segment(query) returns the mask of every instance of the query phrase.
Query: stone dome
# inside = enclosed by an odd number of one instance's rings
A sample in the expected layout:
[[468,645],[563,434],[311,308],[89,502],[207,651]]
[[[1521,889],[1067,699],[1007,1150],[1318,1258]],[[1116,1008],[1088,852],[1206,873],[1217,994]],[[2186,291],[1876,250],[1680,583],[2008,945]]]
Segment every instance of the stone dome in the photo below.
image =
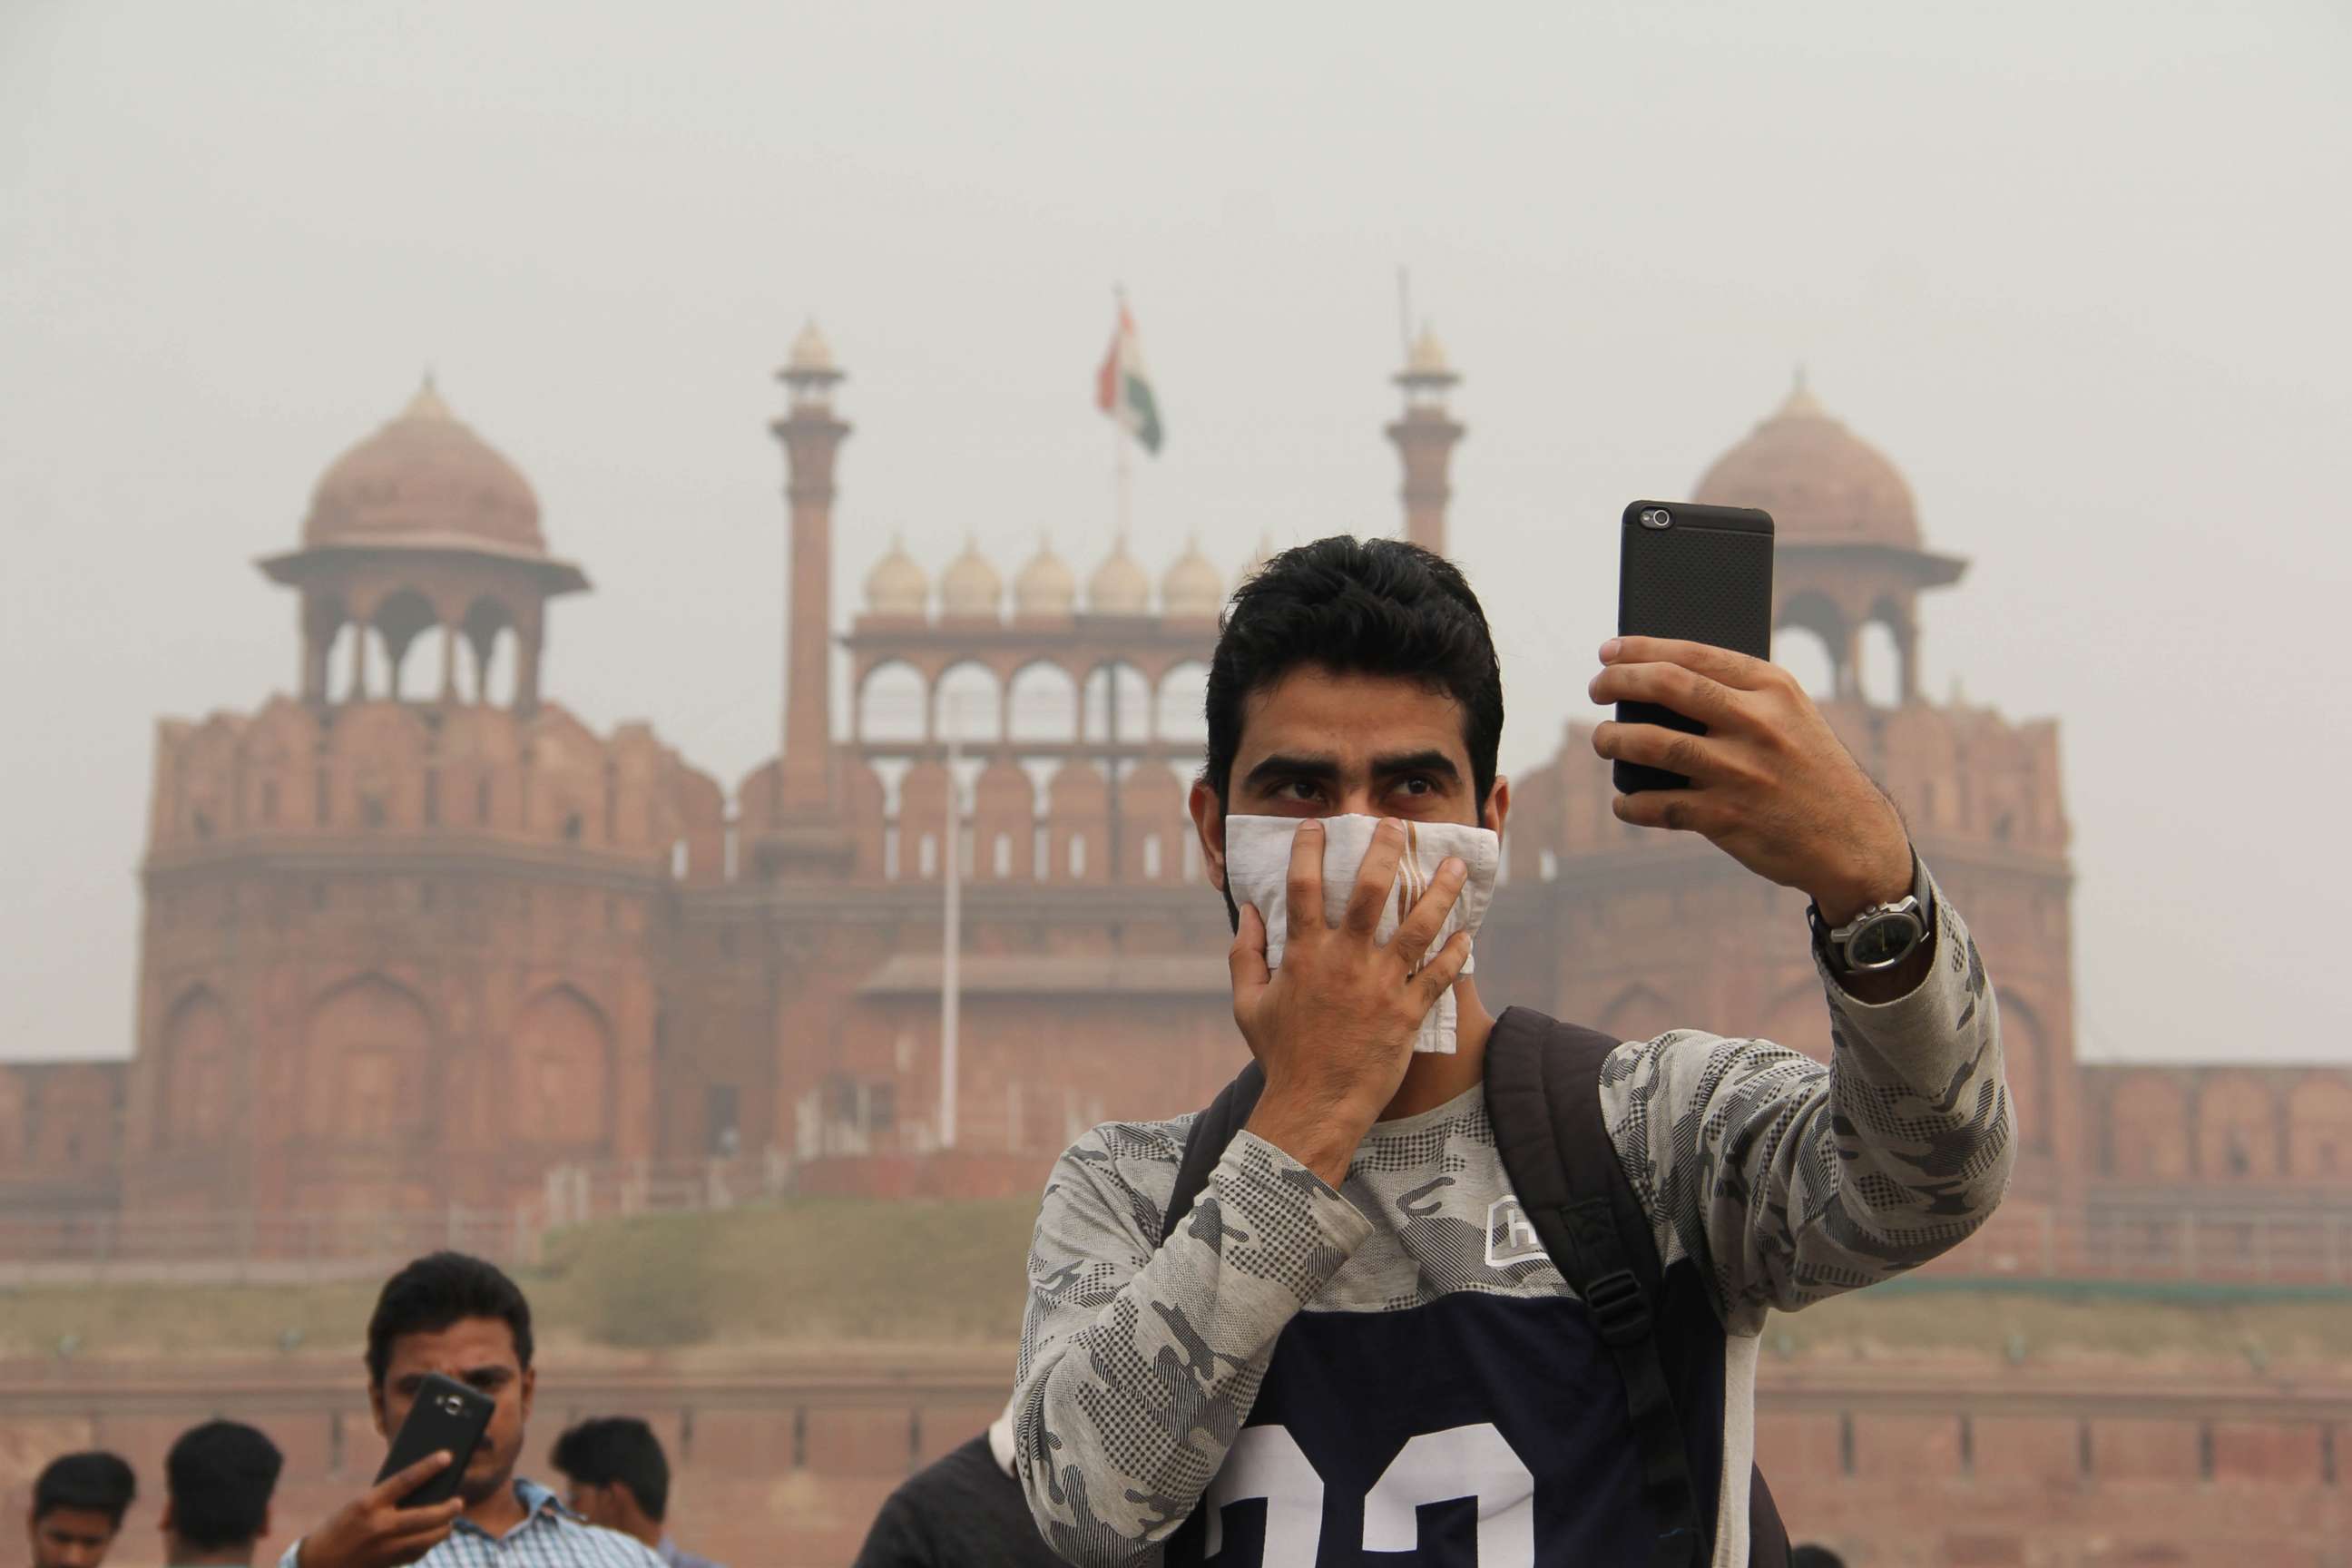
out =
[[1916,550],[1922,544],[1912,492],[1891,461],[1826,411],[1800,378],[1788,398],[1745,438],[1717,460],[1699,482],[1694,500],[1703,503],[1760,508],[1771,513],[1780,542],[1879,544]]
[[1148,575],[1129,552],[1125,537],[1121,534],[1111,553],[1089,578],[1087,594],[1087,608],[1094,615],[1139,616],[1149,615],[1151,585]]
[[1162,581],[1161,598],[1164,614],[1171,617],[1192,619],[1214,619],[1224,606],[1224,584],[1215,567],[1199,550],[1196,539],[1188,542],[1187,552],[1171,566]]
[[503,554],[545,554],[537,498],[519,470],[453,415],[428,378],[400,414],[338,458],[317,481],[302,531],[303,545],[487,546]]
[[867,612],[878,616],[921,617],[926,611],[929,591],[928,577],[919,563],[904,550],[902,541],[894,536],[891,549],[868,574],[865,584]]
[[1020,570],[1013,586],[1013,609],[1017,618],[1053,618],[1069,616],[1075,606],[1077,586],[1074,572],[1051,548],[1050,540],[1041,540],[1038,552]]
[[969,538],[964,552],[947,567],[940,579],[942,613],[951,616],[997,618],[1003,589],[1001,576],[992,565],[978,552],[976,541]]

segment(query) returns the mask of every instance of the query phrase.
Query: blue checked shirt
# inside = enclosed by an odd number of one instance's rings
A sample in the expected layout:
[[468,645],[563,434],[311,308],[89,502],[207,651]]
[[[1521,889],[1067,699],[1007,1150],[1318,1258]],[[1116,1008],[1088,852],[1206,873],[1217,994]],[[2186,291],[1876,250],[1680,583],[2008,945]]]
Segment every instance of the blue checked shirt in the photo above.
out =
[[[517,1479],[514,1489],[527,1511],[525,1519],[501,1537],[496,1537],[462,1517],[449,1536],[414,1564],[414,1568],[665,1568],[661,1558],[651,1549],[625,1535],[590,1524],[563,1506],[551,1489],[528,1479]],[[282,1556],[278,1568],[299,1568],[299,1541]]]

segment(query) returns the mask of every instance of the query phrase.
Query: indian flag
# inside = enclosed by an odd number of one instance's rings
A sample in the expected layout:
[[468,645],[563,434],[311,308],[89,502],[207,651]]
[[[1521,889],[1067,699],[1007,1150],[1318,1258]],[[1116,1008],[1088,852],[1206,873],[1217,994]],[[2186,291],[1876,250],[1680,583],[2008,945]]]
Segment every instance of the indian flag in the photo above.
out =
[[1162,428],[1153,392],[1144,367],[1136,328],[1122,300],[1114,337],[1097,374],[1097,401],[1098,408],[1135,438],[1148,452],[1156,454],[1162,443]]

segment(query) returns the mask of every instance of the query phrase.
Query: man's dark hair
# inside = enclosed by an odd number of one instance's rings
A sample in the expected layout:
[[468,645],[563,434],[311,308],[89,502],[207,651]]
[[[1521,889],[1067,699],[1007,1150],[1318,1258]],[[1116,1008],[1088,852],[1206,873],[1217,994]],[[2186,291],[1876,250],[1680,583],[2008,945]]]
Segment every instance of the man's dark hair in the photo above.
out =
[[508,1275],[485,1260],[446,1249],[415,1260],[385,1282],[369,1322],[366,1358],[371,1383],[381,1386],[386,1377],[394,1341],[404,1334],[439,1332],[466,1319],[493,1318],[504,1321],[510,1330],[519,1364],[527,1370],[531,1363],[533,1349],[529,1302]]
[[1843,1557],[1826,1547],[1810,1544],[1800,1544],[1791,1549],[1790,1568],[1845,1568]]
[[111,1452],[94,1450],[65,1455],[53,1461],[40,1472],[34,1488],[33,1518],[36,1522],[54,1510],[66,1510],[100,1513],[107,1517],[112,1529],[118,1530],[136,1494],[135,1476],[127,1462]]
[[174,1442],[166,1458],[166,1481],[171,1502],[173,1532],[194,1548],[208,1552],[251,1543],[263,1533],[272,1494],[282,1468],[282,1454],[262,1432],[235,1421],[215,1420],[190,1429]]
[[647,1423],[636,1417],[614,1416],[585,1420],[562,1434],[551,1454],[554,1468],[576,1483],[595,1487],[618,1483],[627,1488],[647,1517],[658,1523],[666,1518],[670,1473],[663,1449]]
[[1246,700],[1301,667],[1319,667],[1339,673],[1402,678],[1454,699],[1464,711],[1464,738],[1473,770],[1476,805],[1483,810],[1495,781],[1505,709],[1499,666],[1483,609],[1460,571],[1445,559],[1406,542],[1338,535],[1277,553],[1236,589],[1223,616],[1207,681],[1207,779],[1222,807],[1227,803]]

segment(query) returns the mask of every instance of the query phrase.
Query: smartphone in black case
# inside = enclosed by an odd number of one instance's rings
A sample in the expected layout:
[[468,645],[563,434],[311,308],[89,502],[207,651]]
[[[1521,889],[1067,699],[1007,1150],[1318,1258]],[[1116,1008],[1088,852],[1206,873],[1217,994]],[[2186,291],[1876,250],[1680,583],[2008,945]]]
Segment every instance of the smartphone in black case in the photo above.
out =
[[467,1467],[495,1411],[495,1401],[488,1395],[437,1373],[425,1376],[375,1479],[379,1482],[437,1452],[449,1451],[453,1462],[401,1500],[402,1508],[430,1506],[456,1495]]
[[[1621,531],[1619,634],[1696,641],[1769,659],[1772,613],[1773,521],[1768,513],[1753,509],[1639,500],[1625,507]],[[1622,793],[1689,786],[1685,775],[1620,760],[1613,763],[1613,782]],[[1705,734],[1705,724],[1656,704],[1622,701],[1615,713],[1620,722],[1660,725],[1695,734]]]

